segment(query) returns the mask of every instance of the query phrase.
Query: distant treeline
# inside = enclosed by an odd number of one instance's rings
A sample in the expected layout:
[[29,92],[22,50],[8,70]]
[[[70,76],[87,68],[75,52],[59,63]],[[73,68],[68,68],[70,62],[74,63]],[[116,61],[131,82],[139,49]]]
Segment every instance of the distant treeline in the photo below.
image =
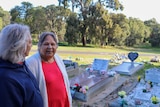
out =
[[[82,44],[82,46],[86,46],[88,44],[92,44],[100,46],[104,46],[108,45],[115,46],[133,46],[137,45],[141,46],[143,44],[147,44],[153,47],[160,47],[160,24],[154,18],[149,20],[143,21],[139,19],[131,17],[127,18],[124,14],[116,13],[114,11],[110,12],[108,11],[109,9],[116,10],[123,10],[123,6],[119,2],[118,0],[108,0],[104,1],[98,0],[98,2],[94,2],[90,0],[78,0],[70,3],[71,6],[69,6],[69,1],[67,0],[63,0],[62,2],[59,0],[59,5],[57,6],[53,5],[49,5],[45,7],[39,6],[34,8],[31,3],[27,2],[22,2],[20,6],[16,6],[9,11],[4,11],[0,6],[0,30],[6,25],[10,23],[23,23],[29,25],[30,27],[33,39],[33,43],[38,41],[38,36],[41,32],[46,31],[51,31],[56,33],[58,38],[59,42],[65,42],[69,45],[73,46],[78,44]],[[76,12],[73,11],[77,8]],[[72,10],[68,8],[72,7]]]

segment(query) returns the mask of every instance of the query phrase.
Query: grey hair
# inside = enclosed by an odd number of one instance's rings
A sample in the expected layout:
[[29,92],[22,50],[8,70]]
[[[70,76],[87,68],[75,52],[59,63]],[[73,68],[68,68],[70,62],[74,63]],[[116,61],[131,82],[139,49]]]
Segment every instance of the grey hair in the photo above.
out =
[[29,38],[31,36],[29,27],[27,25],[19,24],[10,24],[8,25],[2,29],[1,33],[0,34],[0,58],[3,58],[1,59],[9,61],[13,63],[23,62],[25,59],[25,52],[27,48],[27,41]]
[[56,34],[52,32],[42,32],[40,36],[39,36],[38,49],[39,51],[40,46],[41,46],[45,39],[48,35],[52,36],[57,45],[58,48],[58,40]]

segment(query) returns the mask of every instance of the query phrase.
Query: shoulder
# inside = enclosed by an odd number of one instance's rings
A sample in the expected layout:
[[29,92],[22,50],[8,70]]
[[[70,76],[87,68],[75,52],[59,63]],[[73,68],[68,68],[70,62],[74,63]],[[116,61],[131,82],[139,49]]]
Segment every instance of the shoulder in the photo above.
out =
[[[20,68],[12,69],[5,69],[5,72],[4,69],[2,70],[1,71],[2,74],[0,74],[0,82],[3,82],[5,85],[6,86],[7,85],[9,87],[13,86],[18,87],[23,87],[23,84],[22,86],[23,83],[22,84],[24,77],[25,78],[27,78],[27,75],[23,72],[23,68],[21,66]],[[3,83],[0,83],[1,84]]]
[[26,58],[25,62],[26,60],[26,64],[34,63],[40,60],[40,56],[38,52],[32,55],[27,58]]
[[57,54],[56,54],[53,56],[57,59],[61,60],[61,57]]
[[34,59],[40,57],[40,56],[39,52],[36,53],[26,58],[26,60],[29,60]]

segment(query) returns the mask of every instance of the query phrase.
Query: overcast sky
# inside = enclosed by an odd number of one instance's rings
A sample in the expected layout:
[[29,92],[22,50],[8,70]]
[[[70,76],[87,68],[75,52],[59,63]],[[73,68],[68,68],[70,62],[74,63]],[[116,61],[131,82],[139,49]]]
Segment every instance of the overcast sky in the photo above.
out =
[[[124,6],[124,10],[121,12],[124,14],[128,17],[131,17],[138,18],[143,21],[148,20],[152,18],[155,18],[158,22],[159,24],[160,22],[160,11],[159,13],[160,7],[160,0],[120,0],[120,1]],[[0,0],[0,5],[3,9],[9,11],[12,7],[13,9],[16,5],[20,6],[22,1],[25,1],[23,0]],[[58,0],[24,0],[27,1],[33,4],[34,8],[35,7],[40,5],[45,7],[45,6],[53,4],[57,5],[58,4]]]

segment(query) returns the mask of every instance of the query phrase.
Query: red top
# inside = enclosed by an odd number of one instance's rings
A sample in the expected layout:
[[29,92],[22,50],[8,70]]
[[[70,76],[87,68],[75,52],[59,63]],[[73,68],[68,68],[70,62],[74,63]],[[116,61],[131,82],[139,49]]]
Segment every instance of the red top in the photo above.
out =
[[46,82],[47,91],[48,97],[48,103],[49,107],[69,107],[69,103],[68,98],[66,91],[65,85],[62,74],[60,70],[55,61],[52,63],[48,63],[42,62],[42,66]]

